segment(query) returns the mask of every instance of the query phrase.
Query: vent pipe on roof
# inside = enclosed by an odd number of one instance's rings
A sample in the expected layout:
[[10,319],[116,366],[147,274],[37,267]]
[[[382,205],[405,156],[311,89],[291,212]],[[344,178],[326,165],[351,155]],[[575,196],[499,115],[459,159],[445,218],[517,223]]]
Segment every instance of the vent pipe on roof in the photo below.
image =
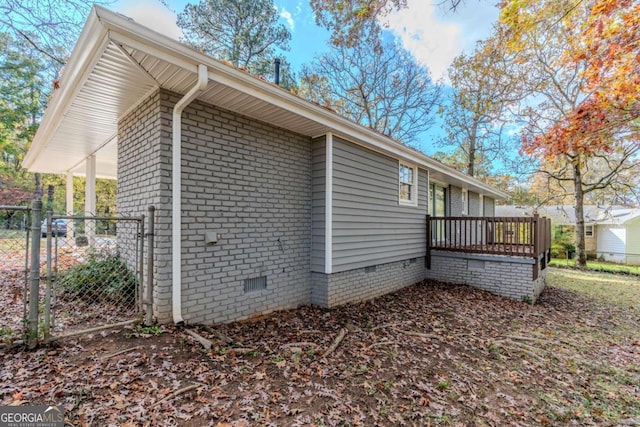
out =
[[280,58],[275,58],[274,63],[275,73],[274,79],[274,83],[279,86],[280,84],[280,68],[281,62]]
[[208,84],[208,70],[206,65],[200,64],[198,67],[198,79],[194,86],[175,104],[173,111],[172,136],[172,315],[174,323],[183,323],[181,308],[181,274],[182,270],[181,265],[181,222],[182,214],[181,191],[181,136],[182,114],[183,110],[205,90]]

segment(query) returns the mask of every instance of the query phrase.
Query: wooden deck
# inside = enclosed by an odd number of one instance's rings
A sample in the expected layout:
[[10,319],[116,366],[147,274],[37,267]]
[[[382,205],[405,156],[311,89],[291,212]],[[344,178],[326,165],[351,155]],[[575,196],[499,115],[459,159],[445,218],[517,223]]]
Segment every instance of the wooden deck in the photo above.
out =
[[541,261],[546,264],[550,258],[551,234],[551,224],[550,219],[537,216],[531,217],[432,217],[427,214],[426,225],[427,255],[425,259],[426,267],[430,268],[432,250],[466,253],[509,256],[533,258],[536,264]]
[[526,257],[532,257],[534,252],[533,247],[529,245],[494,244],[487,244],[483,245],[479,244],[473,245],[462,245],[453,247],[449,247],[438,245],[434,245],[430,248],[433,250],[438,250],[456,252],[475,253],[499,255],[519,256]]

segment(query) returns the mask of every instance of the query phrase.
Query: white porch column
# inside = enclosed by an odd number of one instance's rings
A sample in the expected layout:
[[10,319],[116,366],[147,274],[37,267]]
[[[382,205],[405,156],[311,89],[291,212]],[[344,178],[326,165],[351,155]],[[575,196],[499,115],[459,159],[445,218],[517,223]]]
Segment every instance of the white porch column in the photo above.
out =
[[[73,200],[73,195],[74,197],[73,188],[73,172],[67,172],[66,179],[66,204],[65,211],[67,215],[74,215]],[[74,239],[74,232],[73,221],[69,220],[67,223],[67,235],[69,239]]]
[[[92,216],[96,215],[96,160],[95,155],[92,155],[87,158],[86,163],[85,192],[85,216]],[[95,221],[91,221],[85,220],[85,234],[89,241],[90,246],[94,246],[95,234]]]
[[65,211],[67,215],[74,215],[73,200],[73,172],[67,172],[66,179],[66,209]]

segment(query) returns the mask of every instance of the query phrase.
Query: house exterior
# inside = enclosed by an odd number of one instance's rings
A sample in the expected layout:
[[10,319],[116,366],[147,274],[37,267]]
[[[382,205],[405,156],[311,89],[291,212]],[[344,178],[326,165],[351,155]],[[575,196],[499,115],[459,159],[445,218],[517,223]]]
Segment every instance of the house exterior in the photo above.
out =
[[608,261],[631,265],[640,265],[640,209],[618,208],[609,211],[607,215],[603,215],[597,222],[595,226],[594,233],[597,237],[597,247],[596,252],[598,257]]
[[506,194],[373,131],[342,118],[330,110],[301,99],[280,88],[213,59],[105,9],[95,5],[24,163],[32,171],[86,175],[88,205],[93,201],[91,181],[98,177],[117,178],[118,215],[141,215],[151,205],[156,207],[155,241],[153,261],[153,314],[161,322],[211,323],[231,321],[309,303],[327,307],[372,298],[424,280],[427,250],[426,215],[494,216],[494,201]]
[[[591,205],[585,205],[584,209],[585,231],[585,250],[589,256],[611,262],[633,265],[640,265],[640,208],[614,207],[606,207]],[[567,205],[550,205],[537,208],[536,212],[551,219],[556,236],[560,233],[571,233],[571,242],[575,243],[575,207]],[[528,216],[533,213],[533,209],[529,207],[499,206],[496,209],[496,215],[513,217]]]

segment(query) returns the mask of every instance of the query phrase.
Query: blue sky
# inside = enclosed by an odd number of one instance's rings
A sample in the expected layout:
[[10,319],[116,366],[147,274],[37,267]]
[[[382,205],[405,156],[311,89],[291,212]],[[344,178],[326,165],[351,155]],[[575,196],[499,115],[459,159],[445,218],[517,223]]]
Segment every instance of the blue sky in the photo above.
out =
[[[492,24],[498,18],[498,9],[488,0],[468,0],[454,14],[428,0],[408,0],[408,7],[387,17],[383,23],[393,35],[400,39],[404,47],[412,53],[418,62],[428,67],[435,81],[442,79],[446,82],[446,71],[453,59],[463,51],[472,52],[476,41],[486,38],[490,34]],[[315,55],[323,53],[326,49],[328,35],[325,30],[317,26],[307,0],[274,0],[282,21],[291,30],[292,38],[289,52],[283,53],[296,71],[303,64],[311,61]],[[109,8],[132,18],[138,22],[166,35],[178,39],[182,33],[175,23],[177,13],[181,12],[189,1],[185,0],[166,0],[168,7],[163,6],[159,0],[118,0]],[[436,124],[431,131],[422,136],[419,148],[429,154],[439,150],[429,142],[442,135],[441,127]]]

